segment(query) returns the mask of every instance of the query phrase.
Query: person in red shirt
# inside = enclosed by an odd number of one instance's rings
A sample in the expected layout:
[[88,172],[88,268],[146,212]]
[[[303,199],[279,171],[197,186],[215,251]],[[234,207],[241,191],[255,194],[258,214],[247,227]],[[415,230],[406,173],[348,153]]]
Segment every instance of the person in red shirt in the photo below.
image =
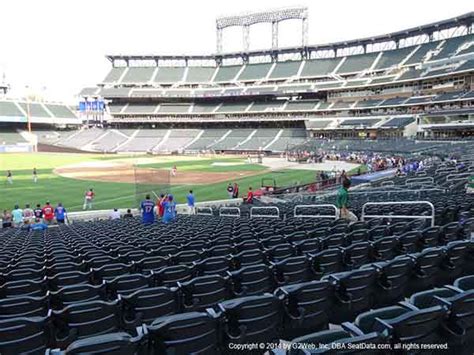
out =
[[54,218],[54,208],[51,206],[49,201],[47,201],[45,206],[44,206],[42,210],[44,219],[47,224],[51,224],[53,222]]
[[157,201],[156,205],[157,207],[157,211],[158,217],[163,217],[164,212],[164,208],[163,205],[166,200],[166,198],[164,194],[161,194]]
[[249,189],[247,195],[246,201],[248,204],[252,204],[253,202],[254,192],[253,194],[252,187],[249,187]]
[[92,209],[92,203],[94,199],[95,195],[95,194],[92,188],[85,192],[84,201],[83,210],[90,209]]

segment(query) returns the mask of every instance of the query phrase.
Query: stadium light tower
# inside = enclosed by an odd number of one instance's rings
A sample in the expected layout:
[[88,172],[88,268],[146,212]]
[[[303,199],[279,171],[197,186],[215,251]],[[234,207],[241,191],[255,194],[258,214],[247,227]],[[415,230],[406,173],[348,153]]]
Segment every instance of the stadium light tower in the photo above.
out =
[[218,17],[216,20],[216,47],[217,53],[222,53],[223,45],[223,32],[226,28],[235,26],[242,27],[244,52],[248,52],[250,45],[250,26],[259,23],[271,23],[272,27],[272,49],[278,49],[278,26],[280,22],[295,19],[301,20],[302,24],[302,35],[301,42],[302,46],[307,46],[308,26],[308,11],[307,7],[290,7],[275,10],[249,13],[232,16]]

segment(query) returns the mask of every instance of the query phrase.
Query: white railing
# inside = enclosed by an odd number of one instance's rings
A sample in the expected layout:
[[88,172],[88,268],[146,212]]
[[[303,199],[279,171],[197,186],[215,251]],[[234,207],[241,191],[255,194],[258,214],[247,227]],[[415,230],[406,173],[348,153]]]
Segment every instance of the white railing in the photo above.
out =
[[[219,210],[219,216],[222,217],[241,217],[241,213],[240,208],[236,207],[221,207]],[[231,212],[231,211],[235,211],[237,212],[236,214],[232,213]]]
[[437,188],[422,188],[420,189],[409,189],[391,190],[383,191],[385,190],[369,191],[365,191],[349,192],[350,197],[351,196],[356,195],[363,195],[376,194],[378,195],[383,194],[387,194],[387,198],[390,198],[392,194],[400,194],[405,193],[416,194],[420,196],[422,192],[438,192],[445,193],[446,191],[445,189]]
[[390,186],[395,186],[394,182],[392,181],[384,181],[386,182],[382,182],[381,185],[381,186],[385,187]]
[[[252,207],[250,210],[250,218],[275,218],[279,219],[280,217],[280,211],[278,207],[274,206],[270,206],[266,207]],[[269,211],[271,210],[276,211],[277,214],[258,214],[258,211]]]
[[[403,201],[401,202],[369,202],[364,204],[362,208],[361,219],[363,222],[368,218],[378,218],[401,219],[431,219],[431,226],[435,226],[435,207],[431,202],[427,201]],[[370,215],[366,214],[366,210],[367,206],[388,206],[393,205],[391,206],[404,205],[416,205],[418,204],[425,205],[429,206],[431,210],[431,214],[429,216],[423,215],[379,215],[380,214]]]
[[[319,204],[317,205],[296,205],[294,208],[294,217],[297,218],[330,218],[337,219],[338,217],[338,210],[336,206],[331,204]],[[298,209],[302,209],[305,208],[310,208],[314,209],[323,208],[329,208],[334,209],[334,215],[310,214],[298,214]]]
[[196,215],[206,215],[213,216],[213,211],[211,207],[206,207],[202,206],[204,207],[196,207]]

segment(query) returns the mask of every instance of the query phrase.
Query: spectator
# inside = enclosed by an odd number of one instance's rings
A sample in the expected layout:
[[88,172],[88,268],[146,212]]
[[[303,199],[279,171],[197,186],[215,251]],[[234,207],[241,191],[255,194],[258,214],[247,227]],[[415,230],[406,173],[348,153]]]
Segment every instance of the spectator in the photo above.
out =
[[120,211],[116,208],[114,208],[112,212],[110,214],[110,219],[112,220],[116,220],[121,218],[121,216]]
[[43,215],[43,211],[40,204],[37,204],[35,209],[34,210],[34,217],[37,219],[38,218],[42,219]]
[[246,200],[246,203],[251,204],[253,204],[254,192],[253,194],[252,187],[249,187]]
[[31,225],[30,228],[33,231],[43,231],[47,229],[48,229],[48,225],[42,222],[41,219],[37,218],[34,224]]
[[166,197],[164,194],[160,194],[160,196],[157,201],[157,213],[159,218],[163,217],[164,211],[163,205],[166,199]]
[[176,218],[176,204],[173,200],[173,195],[168,195],[168,196],[166,200],[163,205],[164,211],[163,219],[163,223],[167,224],[168,223]]
[[33,220],[34,222],[34,211],[31,209],[29,204],[27,204],[26,203],[25,208],[23,211],[23,219],[25,223],[31,223]]
[[12,217],[11,213],[7,210],[3,210],[2,219],[2,228],[8,228],[12,227]]
[[341,187],[338,192],[336,201],[336,205],[339,209],[339,218],[351,220],[349,221],[358,221],[357,216],[348,210],[348,189],[350,188],[351,182],[349,179],[344,179]]
[[234,190],[232,185],[229,181],[228,187],[227,185],[227,190],[228,196],[229,198],[233,198]]
[[233,196],[231,197],[235,198],[238,198],[239,194],[239,187],[237,183],[234,183],[233,190]]
[[186,198],[187,198],[188,213],[191,215],[194,215],[195,213],[195,198],[191,189],[189,192],[189,193]]
[[155,216],[154,213],[154,209],[155,205],[153,201],[151,201],[150,196],[151,195],[146,195],[145,199],[141,204],[142,218],[142,222],[145,224],[152,224],[154,221]]
[[58,204],[54,211],[57,223],[59,224],[63,224],[65,223],[65,219],[67,215],[66,209],[62,206],[62,203],[58,203]]
[[45,224],[50,224],[53,222],[54,218],[54,210],[49,201],[47,201],[45,206],[44,206],[42,210],[44,221],[47,223]]
[[22,209],[20,209],[18,205],[15,205],[14,210],[12,210],[12,214],[13,226],[15,227],[19,227],[23,221],[23,213]]
[[124,215],[124,218],[133,218],[133,213],[132,215],[131,209],[127,209],[127,211]]

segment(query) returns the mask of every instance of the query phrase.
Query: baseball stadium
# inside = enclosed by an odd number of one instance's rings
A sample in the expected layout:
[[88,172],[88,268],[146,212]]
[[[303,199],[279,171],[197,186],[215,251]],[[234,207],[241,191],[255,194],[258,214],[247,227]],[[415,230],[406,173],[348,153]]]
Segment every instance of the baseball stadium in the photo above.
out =
[[[298,6],[215,18],[216,48],[214,54],[106,54],[108,69],[94,86],[81,88],[74,104],[29,97],[13,98],[8,83],[0,84],[0,271],[0,354],[174,354],[420,354],[473,354],[474,344],[474,12],[379,35],[324,44],[309,44],[308,28],[311,24],[308,7]],[[250,49],[252,25],[271,25],[271,47],[263,50]],[[298,46],[279,47],[279,37],[285,21],[299,23]],[[224,33],[232,28],[242,30],[243,50],[226,53]]]

